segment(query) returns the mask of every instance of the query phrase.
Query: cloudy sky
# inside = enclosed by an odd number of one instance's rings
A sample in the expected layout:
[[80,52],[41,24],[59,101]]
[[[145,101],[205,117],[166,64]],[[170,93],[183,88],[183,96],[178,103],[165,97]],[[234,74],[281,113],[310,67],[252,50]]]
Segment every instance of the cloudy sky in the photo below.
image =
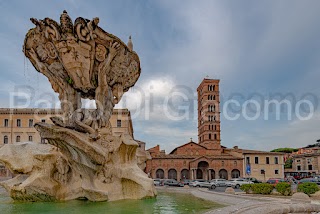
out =
[[[284,1],[181,1],[167,0],[151,1],[147,0],[87,1],[82,0],[54,1],[36,0],[32,1],[0,0],[0,43],[1,51],[0,64],[1,68],[0,103],[1,107],[46,107],[42,101],[47,99],[53,106],[59,106],[58,100],[46,78],[37,73],[21,51],[25,33],[34,26],[29,20],[30,16],[40,19],[48,17],[58,20],[62,11],[66,9],[73,20],[79,16],[87,18],[100,17],[99,26],[126,42],[131,34],[133,39],[134,49],[140,56],[142,71],[141,77],[134,88],[125,95],[118,108],[125,107],[132,111],[135,138],[147,142],[148,149],[158,144],[168,152],[180,145],[189,142],[191,137],[197,142],[197,115],[196,88],[205,77],[220,79],[221,107],[221,130],[222,145],[229,147],[237,145],[242,148],[268,150],[279,147],[299,147],[314,143],[320,136],[319,94],[320,90],[320,2],[315,0],[301,1],[288,0]],[[15,93],[21,91],[32,96],[32,100],[28,103],[13,97]],[[267,110],[264,103],[273,101],[285,103],[279,111],[271,104]]]

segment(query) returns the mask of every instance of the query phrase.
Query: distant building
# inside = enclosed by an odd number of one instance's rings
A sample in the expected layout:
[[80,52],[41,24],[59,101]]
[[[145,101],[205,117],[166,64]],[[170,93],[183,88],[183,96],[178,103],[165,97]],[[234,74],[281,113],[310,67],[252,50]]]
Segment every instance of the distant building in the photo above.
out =
[[313,175],[320,174],[320,150],[315,150],[315,152],[311,153],[307,153],[295,155],[291,158],[293,158],[292,166],[292,170],[300,175],[300,177],[307,177]]
[[[47,123],[52,124],[50,117],[54,116],[61,115],[61,109],[40,109],[34,108],[24,109],[0,108],[0,147],[4,144],[19,142],[26,142],[28,141],[40,143],[44,143],[45,142],[40,136],[38,132],[34,127],[34,124],[38,122],[43,122]],[[133,130],[130,112],[128,109],[114,109],[112,116],[111,115],[110,121],[114,135],[127,134],[133,137]]]
[[[35,108],[25,109],[20,109],[0,108],[0,148],[5,144],[10,144],[18,142],[27,142],[27,141],[39,143],[46,143],[44,139],[41,138],[38,132],[34,127],[34,124],[38,122],[43,122],[47,123],[52,124],[50,117],[54,116],[61,115],[61,109],[39,109]],[[113,113],[110,119],[112,130],[114,135],[119,136],[122,134],[127,134],[134,138],[133,132],[134,134],[130,112],[128,109],[114,109]],[[137,150],[138,164],[144,171],[145,167],[145,163],[146,159],[150,158],[149,153],[145,151],[145,143],[137,140],[139,147]],[[0,163],[0,177],[7,177],[11,176],[10,172]]]
[[283,159],[284,154],[279,152],[267,152],[263,151],[247,150],[244,149],[240,152],[242,152],[244,160],[244,171],[247,175],[248,176],[253,177],[261,181],[266,181],[270,178],[284,178],[284,157]]
[[[166,178],[179,180],[182,179],[208,179],[221,178],[228,179],[242,177],[255,177],[261,180],[277,177],[283,178],[284,174],[283,167],[283,153],[276,153],[239,149],[237,146],[231,149],[221,146],[220,127],[220,105],[219,80],[215,79],[204,79],[199,86],[197,90],[198,96],[198,143],[191,141],[176,148],[168,154],[158,146],[152,148],[148,150],[151,155],[152,159],[147,161],[146,172],[153,178]],[[269,156],[269,163],[264,162]],[[261,161],[255,162],[256,158]],[[274,162],[277,158],[278,162]]]

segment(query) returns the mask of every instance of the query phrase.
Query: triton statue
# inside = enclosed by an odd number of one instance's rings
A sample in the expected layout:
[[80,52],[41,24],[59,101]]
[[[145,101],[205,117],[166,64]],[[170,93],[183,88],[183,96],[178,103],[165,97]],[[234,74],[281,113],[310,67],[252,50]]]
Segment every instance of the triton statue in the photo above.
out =
[[[60,20],[60,24],[49,18],[42,20],[30,19],[37,26],[29,30],[25,38],[23,52],[29,58],[35,69],[47,77],[52,86],[53,90],[59,94],[63,116],[50,118],[54,124],[38,123],[34,126],[39,132],[42,138],[46,139],[50,145],[29,143],[5,145],[0,150],[0,161],[4,162],[11,171],[18,175],[12,179],[1,183],[9,192],[11,197],[16,200],[40,201],[67,200],[82,198],[94,201],[129,199],[139,199],[156,195],[152,180],[137,166],[136,151],[138,144],[129,135],[113,136],[109,120],[115,104],[119,102],[123,94],[137,82],[141,71],[139,57],[133,50],[131,36],[127,45],[115,36],[106,32],[98,26],[99,19],[88,20],[80,17],[73,23],[67,12],[63,11]],[[81,98],[93,99],[96,103],[96,109],[81,109]]]

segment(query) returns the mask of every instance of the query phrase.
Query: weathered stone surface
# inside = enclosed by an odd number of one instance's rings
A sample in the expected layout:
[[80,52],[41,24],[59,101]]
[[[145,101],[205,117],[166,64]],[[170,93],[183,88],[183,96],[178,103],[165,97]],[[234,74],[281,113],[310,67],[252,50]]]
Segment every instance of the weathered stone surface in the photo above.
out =
[[225,190],[225,193],[231,194],[235,194],[235,190],[231,187],[227,187]]
[[294,193],[291,198],[291,201],[295,203],[311,203],[311,201],[310,197],[306,194],[301,192],[296,192],[298,193]]
[[[30,19],[37,26],[27,32],[23,50],[36,69],[47,77],[55,92],[59,93],[63,117],[55,117],[51,118],[55,126],[44,123],[38,123],[34,126],[39,132],[41,137],[48,140],[49,145],[26,143],[6,145],[0,149],[0,159],[17,176],[0,184],[6,188],[12,198],[16,200],[39,201],[69,200],[80,198],[85,198],[92,201],[110,201],[124,199],[139,199],[147,197],[154,197],[156,193],[152,180],[138,167],[136,153],[138,143],[129,135],[113,136],[109,120],[115,104],[119,102],[124,92],[128,91],[137,81],[141,71],[138,55],[134,52],[131,37],[127,47],[119,38],[102,30],[98,25],[99,19],[95,18],[91,21],[78,17],[73,24],[66,11],[60,16],[60,24],[49,18],[42,20]],[[81,109],[81,98],[95,99],[97,109]],[[139,154],[139,160],[143,162],[143,154]]]

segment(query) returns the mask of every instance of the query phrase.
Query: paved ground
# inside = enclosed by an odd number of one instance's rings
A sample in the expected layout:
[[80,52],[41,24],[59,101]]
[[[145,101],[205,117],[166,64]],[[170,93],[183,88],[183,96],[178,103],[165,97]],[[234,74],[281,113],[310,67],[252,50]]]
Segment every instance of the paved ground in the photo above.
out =
[[197,197],[212,201],[221,204],[226,205],[226,207],[220,209],[216,209],[208,212],[206,214],[257,214],[262,214],[269,213],[267,214],[298,213],[316,213],[320,212],[320,206],[315,204],[316,203],[311,204],[291,203],[291,197],[272,197],[256,195],[251,195],[241,194],[241,192],[237,192],[236,195],[232,194],[227,194],[222,192],[223,188],[220,188],[215,191],[210,191],[205,188],[185,188],[163,187],[156,187],[160,191],[188,192]]

